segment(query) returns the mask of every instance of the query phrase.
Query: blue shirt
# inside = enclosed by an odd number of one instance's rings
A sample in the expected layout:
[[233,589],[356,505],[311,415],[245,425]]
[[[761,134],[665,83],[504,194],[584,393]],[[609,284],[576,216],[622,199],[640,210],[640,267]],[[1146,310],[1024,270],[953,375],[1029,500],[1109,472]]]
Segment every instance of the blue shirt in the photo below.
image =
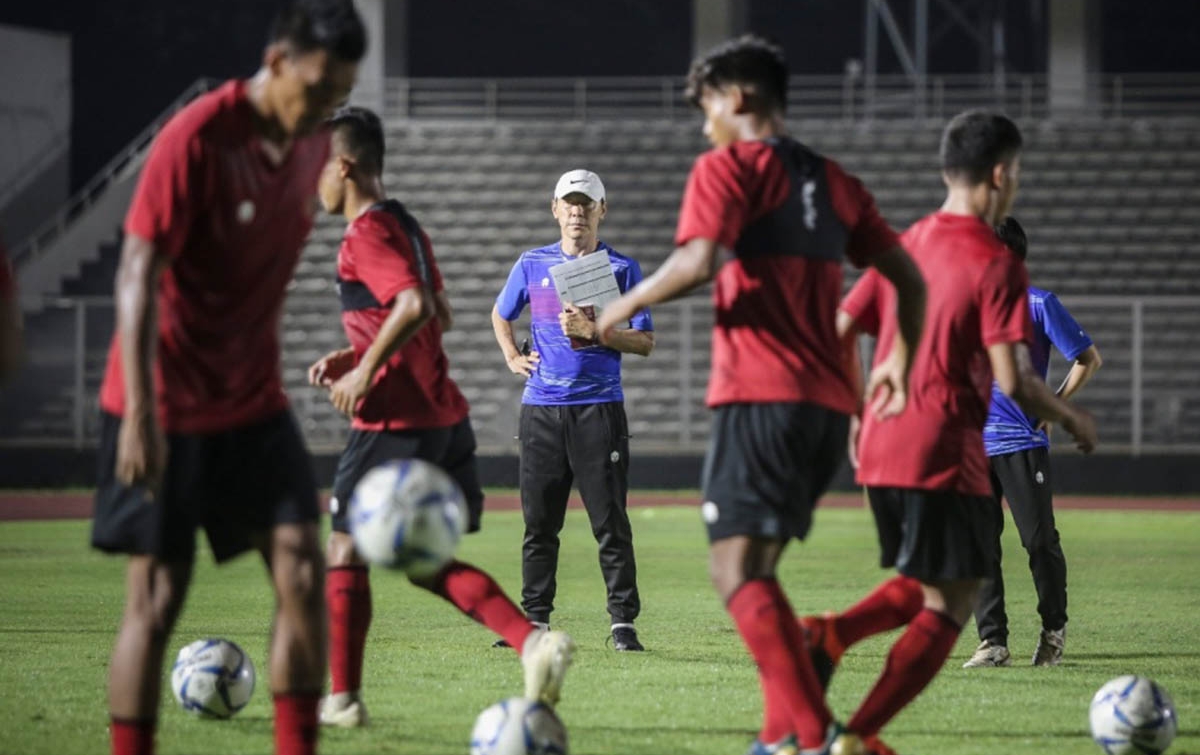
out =
[[[1058,349],[1069,361],[1073,361],[1094,343],[1053,293],[1030,286],[1028,292],[1031,314],[1034,325],[1034,342],[1029,346],[1033,366],[1043,379],[1047,377],[1051,345]],[[984,428],[984,444],[988,457],[1049,446],[1047,433],[1035,429],[1039,420],[1028,415],[993,382],[990,411]]]
[[[517,319],[526,305],[530,305],[532,346],[541,358],[532,376],[527,380],[522,403],[534,405],[572,405],[623,401],[620,371],[621,353],[600,344],[576,350],[571,347],[569,338],[563,334],[558,317],[563,308],[549,271],[550,267],[574,259],[564,253],[560,243],[524,252],[514,266],[496,301],[498,315],[509,321]],[[643,279],[639,264],[600,242],[597,250],[608,253],[619,289],[624,293]],[[630,322],[630,328],[642,331],[653,331],[649,309],[642,309]]]

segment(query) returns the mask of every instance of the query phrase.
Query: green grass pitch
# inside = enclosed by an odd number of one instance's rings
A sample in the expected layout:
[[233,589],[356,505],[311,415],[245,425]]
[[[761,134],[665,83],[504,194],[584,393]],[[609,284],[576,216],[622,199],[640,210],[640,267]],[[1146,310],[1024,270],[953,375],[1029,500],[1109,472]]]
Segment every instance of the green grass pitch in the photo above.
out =
[[[1182,730],[1170,752],[1200,754],[1200,513],[1062,511],[1058,516],[1070,569],[1070,614],[1066,661],[1060,668],[1029,668],[1038,628],[1032,584],[1010,520],[1004,538],[1014,668],[966,671],[959,667],[975,646],[973,625],[968,627],[941,676],[885,730],[885,739],[902,753],[949,755],[1098,754],[1085,731],[1090,696],[1105,680],[1124,673],[1147,674],[1165,686],[1175,698]],[[569,730],[573,755],[741,755],[758,727],[760,705],[753,666],[707,581],[704,535],[695,508],[640,508],[632,510],[644,611],[638,626],[649,653],[620,655],[607,648],[603,586],[586,517],[573,508],[564,531],[555,625],[572,633],[580,647],[558,710]],[[88,551],[86,522],[0,522],[0,753],[66,755],[107,752],[105,677],[112,636],[121,607],[122,561]],[[464,755],[473,718],[484,706],[522,691],[520,667],[513,651],[490,648],[493,635],[393,573],[374,572],[375,619],[367,649],[365,692],[373,720],[365,731],[324,730],[321,751],[330,754]],[[163,755],[210,753],[265,755],[271,752],[271,707],[263,673],[272,597],[258,558],[246,557],[218,570],[203,549],[194,585],[169,653],[202,636],[227,636],[248,650],[260,671],[259,688],[247,709],[228,722],[199,720],[177,709],[165,683],[158,742]],[[780,574],[796,608],[807,612],[846,606],[886,575],[876,565],[873,527],[865,510],[821,510],[810,542],[789,549]],[[519,594],[520,514],[499,511],[486,515],[484,533],[467,538],[459,556],[490,570],[513,596]],[[835,713],[846,718],[876,676],[893,635],[867,641],[850,652],[834,679],[829,698]]]

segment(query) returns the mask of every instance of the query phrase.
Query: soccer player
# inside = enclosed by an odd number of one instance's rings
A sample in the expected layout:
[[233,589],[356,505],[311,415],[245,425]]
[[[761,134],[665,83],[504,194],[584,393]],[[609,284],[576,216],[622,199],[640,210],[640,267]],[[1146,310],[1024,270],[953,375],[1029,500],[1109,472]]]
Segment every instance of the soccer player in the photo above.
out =
[[[1059,665],[1063,656],[1067,616],[1066,565],[1053,512],[1049,454],[1049,438],[1043,421],[1029,415],[993,384],[991,408],[983,432],[985,450],[989,458],[994,499],[993,512],[997,521],[993,577],[983,585],[974,614],[981,643],[964,667],[1010,666],[1000,540],[1004,519],[1001,497],[1006,497],[1028,558],[1038,598],[1037,610],[1042,620],[1042,629],[1032,662],[1034,666]],[[1053,293],[1030,286],[1029,305],[1035,331],[1030,353],[1034,370],[1045,379],[1048,371],[1051,344],[1074,363],[1056,393],[1065,400],[1076,393],[1098,371],[1102,361],[1097,347]],[[1010,216],[995,228],[998,236],[1023,261],[1027,255],[1027,237],[1019,222]]]
[[[865,407],[856,448],[859,482],[866,485],[882,551],[882,565],[900,572],[842,615],[801,619],[824,684],[845,647],[871,635],[908,624],[890,652],[882,673],[831,749],[835,755],[882,754],[891,752],[877,739],[878,731],[932,680],[949,654],[972,609],[981,582],[992,573],[996,535],[992,493],[982,436],[994,376],[1000,391],[1037,416],[1062,425],[1083,452],[1091,452],[1096,439],[1092,416],[1054,395],[1034,369],[1027,344],[1032,334],[1024,264],[997,239],[992,226],[1007,214],[1017,191],[1022,140],[1017,126],[1004,116],[972,111],[955,116],[944,130],[940,152],[947,197],[941,209],[916,223],[900,237],[928,282],[926,334],[915,356],[906,412],[886,419],[872,406]],[[850,348],[858,331],[879,335],[876,362],[885,358],[899,327],[891,315],[897,291],[874,272],[868,270],[843,301],[837,323]]]
[[329,139],[321,124],[350,92],[366,45],[365,30],[351,0],[296,0],[275,17],[259,71],[249,80],[232,80],[185,107],[165,125],[152,146],[130,206],[116,282],[117,324],[100,393],[101,439],[92,544],[101,550],[128,554],[125,608],[108,671],[113,755],[153,753],[163,656],[192,574],[196,528],[204,528],[218,563],[255,548],[268,568],[276,599],[268,674],[275,708],[275,751],[280,755],[306,755],[316,750],[317,708],[325,673],[324,565],[319,540],[319,507],[309,458],[282,387],[278,331],[285,292],[311,226],[317,179],[326,160]]
[[[602,345],[594,322],[573,302],[560,302],[549,268],[594,253],[606,253],[619,289],[624,292],[643,279],[639,264],[599,240],[599,226],[608,209],[604,185],[594,172],[576,169],[563,174],[556,185],[550,208],[562,234],[559,242],[521,253],[492,309],[493,332],[511,372],[526,378],[520,414],[520,488],[525,529],[522,553],[522,604],[530,621],[546,628],[554,603],[561,531],[573,482],[578,487],[598,546],[600,564],[606,586],[611,637],[616,651],[644,651],[634,626],[641,608],[637,585],[632,530],[626,508],[629,459],[629,437],[621,379],[622,353],[649,356],[655,344],[650,310],[638,311]],[[515,342],[512,323],[528,304],[531,312],[532,352],[524,355]]]
[[[352,430],[335,475],[332,500],[333,528],[327,547],[326,599],[329,607],[331,690],[321,709],[321,723],[349,727],[365,725],[368,716],[361,695],[364,646],[373,610],[367,565],[356,552],[349,530],[348,506],[356,484],[372,468],[395,458],[419,458],[441,466],[462,487],[469,509],[468,531],[479,530],[483,499],[475,459],[476,444],[465,399],[451,378],[441,334],[452,325],[452,313],[428,236],[400,202],[386,197],[382,180],[385,147],[382,124],[374,112],[349,106],[332,117],[332,150],[320,178],[320,199],[326,211],[343,215],[348,223],[338,255],[337,276],[343,324],[350,346],[326,355],[309,368],[309,383],[328,387],[333,406],[352,418]],[[410,580],[440,596],[520,649],[525,668],[526,697],[556,704],[574,646],[566,634],[535,629],[490,576],[469,564],[453,561],[435,575]]]
[[14,276],[2,244],[0,244],[0,383],[8,378],[16,369],[20,361],[22,349],[22,334],[21,317]]
[[791,607],[776,578],[776,565],[789,541],[806,537],[815,505],[842,460],[849,416],[860,401],[847,372],[834,326],[844,259],[877,269],[899,289],[898,316],[903,334],[867,383],[881,414],[892,415],[904,408],[911,349],[920,340],[925,289],[920,275],[859,180],[787,135],[784,123],[788,72],[780,49],[760,38],[748,36],[727,42],[692,64],[687,93],[705,114],[704,132],[715,148],[698,157],[685,188],[674,251],[660,269],[601,313],[601,333],[648,305],[675,298],[712,279],[715,315],[708,403],[715,415],[704,469],[702,514],[709,535],[710,576],[758,667],[764,702],[764,723],[750,754],[793,753],[797,743],[806,750],[823,751],[833,723]]

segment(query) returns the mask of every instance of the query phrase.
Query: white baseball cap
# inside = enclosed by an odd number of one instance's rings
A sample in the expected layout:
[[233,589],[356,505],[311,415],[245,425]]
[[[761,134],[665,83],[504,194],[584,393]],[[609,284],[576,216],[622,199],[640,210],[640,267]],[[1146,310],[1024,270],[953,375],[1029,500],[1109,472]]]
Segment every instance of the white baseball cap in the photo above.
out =
[[563,174],[558,181],[555,188],[554,198],[561,198],[572,193],[581,193],[598,202],[605,200],[605,188],[598,175],[590,171],[582,169],[576,169]]

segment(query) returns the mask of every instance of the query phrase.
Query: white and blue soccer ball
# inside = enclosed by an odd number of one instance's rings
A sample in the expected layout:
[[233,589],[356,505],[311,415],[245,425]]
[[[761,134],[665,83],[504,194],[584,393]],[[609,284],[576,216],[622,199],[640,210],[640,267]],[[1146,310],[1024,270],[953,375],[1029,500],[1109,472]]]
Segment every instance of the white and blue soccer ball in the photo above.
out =
[[256,676],[252,661],[242,649],[232,642],[222,639],[202,639],[194,642],[181,649],[172,670],[171,680],[174,696],[184,710],[203,716],[222,719],[229,718],[246,706],[254,691]]
[[497,703],[484,710],[477,718],[471,736],[470,755],[568,755],[568,744],[566,729],[552,708],[543,703],[522,698],[510,698]]
[[370,563],[404,569],[411,577],[430,576],[451,560],[466,526],[467,510],[463,492],[454,480],[434,464],[415,459],[404,459],[386,463],[368,472],[356,486],[349,505],[350,530],[358,553]]
[[1158,755],[1166,750],[1176,735],[1178,725],[1173,702],[1165,690],[1151,680],[1141,676],[1127,675],[1110,680],[1098,690],[1090,704],[1089,719],[1093,739],[1107,755]]

